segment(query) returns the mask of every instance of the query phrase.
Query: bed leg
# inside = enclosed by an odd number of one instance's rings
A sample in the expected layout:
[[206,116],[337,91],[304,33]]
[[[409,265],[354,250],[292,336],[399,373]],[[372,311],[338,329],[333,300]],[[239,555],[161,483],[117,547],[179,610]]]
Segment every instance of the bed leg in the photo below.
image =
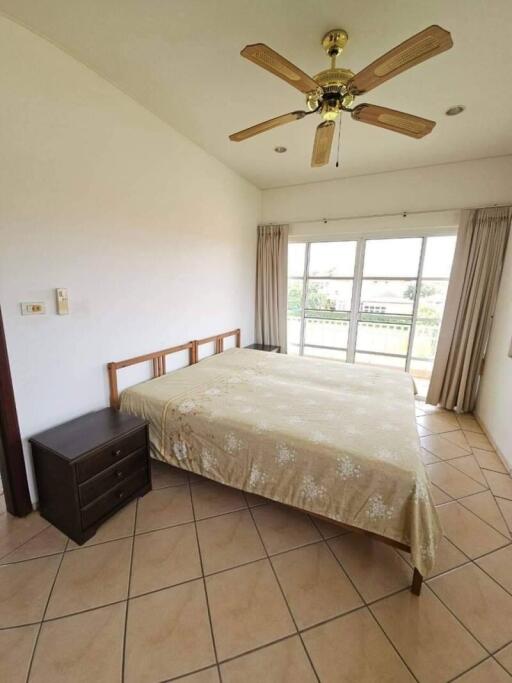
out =
[[423,582],[423,578],[417,568],[414,568],[413,579],[411,588],[411,592],[416,595],[419,596],[421,592],[422,582]]

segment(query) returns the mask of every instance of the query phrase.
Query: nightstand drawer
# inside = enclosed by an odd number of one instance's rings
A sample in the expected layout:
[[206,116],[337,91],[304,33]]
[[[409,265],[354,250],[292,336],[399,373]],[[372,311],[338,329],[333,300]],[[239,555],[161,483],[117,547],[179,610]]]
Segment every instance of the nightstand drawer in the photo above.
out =
[[83,508],[113,487],[123,482],[138,470],[145,466],[147,457],[145,448],[140,450],[124,458],[79,486],[80,503]]
[[127,498],[148,483],[148,472],[147,467],[144,467],[126,480],[110,490],[102,496],[81,511],[82,528],[85,529],[97,522],[123,502]]
[[111,443],[108,447],[91,454],[81,462],[77,463],[77,472],[78,482],[83,482],[109,467],[123,458],[137,450],[146,446],[146,433],[144,429],[141,429],[123,439]]

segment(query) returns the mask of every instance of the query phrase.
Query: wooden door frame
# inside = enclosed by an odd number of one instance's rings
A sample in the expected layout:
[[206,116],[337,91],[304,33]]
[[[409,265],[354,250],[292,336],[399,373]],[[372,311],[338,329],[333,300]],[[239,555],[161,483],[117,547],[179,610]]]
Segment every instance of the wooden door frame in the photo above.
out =
[[13,387],[1,310],[0,308],[0,455],[0,467],[7,511],[16,516],[25,516],[32,510],[21,438],[17,414]]

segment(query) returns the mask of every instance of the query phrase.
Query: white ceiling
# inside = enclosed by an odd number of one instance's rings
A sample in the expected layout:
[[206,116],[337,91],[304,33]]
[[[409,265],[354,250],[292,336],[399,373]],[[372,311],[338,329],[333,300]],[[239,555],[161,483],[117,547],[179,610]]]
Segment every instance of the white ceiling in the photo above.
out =
[[[255,0],[0,0],[0,10],[60,46],[257,186],[267,188],[512,153],[512,90],[510,86],[512,2],[508,0]],[[342,27],[349,32],[349,42],[339,64],[356,72],[378,56],[434,22],[451,31],[455,47],[388,82],[359,99],[394,108],[439,121],[432,134],[419,141],[343,117],[341,165],[335,169],[333,152],[328,168],[309,168],[314,129],[320,120],[315,115],[240,143],[229,142],[228,134],[265,119],[304,107],[303,94],[238,55],[244,45],[264,41],[312,76],[329,65],[319,41],[329,28]],[[445,117],[444,111],[454,104],[464,104],[468,109],[459,117]],[[277,145],[287,146],[288,152],[279,156],[272,149]]]

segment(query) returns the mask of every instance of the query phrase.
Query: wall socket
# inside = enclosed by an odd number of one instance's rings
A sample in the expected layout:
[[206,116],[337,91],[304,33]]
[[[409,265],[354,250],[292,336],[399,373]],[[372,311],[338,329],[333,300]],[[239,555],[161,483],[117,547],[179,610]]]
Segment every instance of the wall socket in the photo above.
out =
[[21,315],[44,315],[46,312],[46,307],[44,302],[23,302],[19,305],[21,306]]

